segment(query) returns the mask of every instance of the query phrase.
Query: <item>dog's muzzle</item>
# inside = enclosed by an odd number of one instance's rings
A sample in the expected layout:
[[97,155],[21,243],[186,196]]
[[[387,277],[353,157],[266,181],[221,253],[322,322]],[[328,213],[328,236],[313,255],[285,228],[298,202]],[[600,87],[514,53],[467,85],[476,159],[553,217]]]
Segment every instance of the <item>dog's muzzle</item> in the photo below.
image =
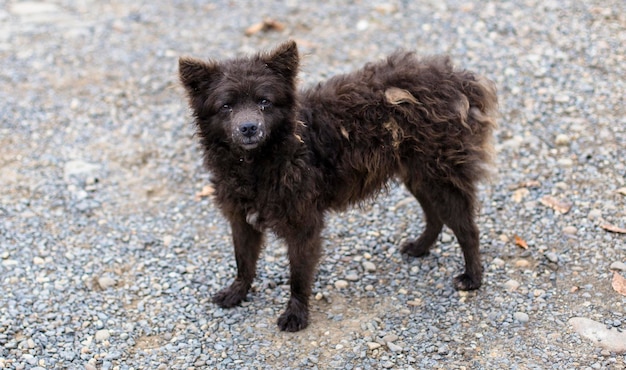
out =
[[238,125],[235,129],[234,136],[236,137],[236,141],[240,144],[242,148],[246,150],[250,150],[256,148],[261,142],[264,136],[264,131],[261,123],[251,122],[245,122]]

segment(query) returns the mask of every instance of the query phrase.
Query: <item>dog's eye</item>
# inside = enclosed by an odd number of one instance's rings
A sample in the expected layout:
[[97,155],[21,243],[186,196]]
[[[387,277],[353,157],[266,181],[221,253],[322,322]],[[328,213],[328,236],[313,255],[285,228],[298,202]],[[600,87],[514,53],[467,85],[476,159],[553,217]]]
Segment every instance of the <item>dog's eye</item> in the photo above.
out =
[[258,103],[259,107],[261,107],[263,109],[267,108],[271,106],[271,102],[267,99],[264,98],[260,99],[259,99]]
[[220,109],[221,112],[228,112],[232,111],[232,108],[230,104],[225,104],[221,106]]

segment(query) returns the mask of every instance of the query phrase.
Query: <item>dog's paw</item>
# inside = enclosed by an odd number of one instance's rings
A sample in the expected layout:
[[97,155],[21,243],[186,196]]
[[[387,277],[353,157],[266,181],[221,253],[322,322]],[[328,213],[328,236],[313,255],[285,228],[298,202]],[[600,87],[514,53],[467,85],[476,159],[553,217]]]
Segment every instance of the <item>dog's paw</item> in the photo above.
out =
[[294,312],[291,310],[287,309],[278,319],[277,323],[281,331],[294,332],[300,331],[308,326],[308,312]]
[[223,308],[230,308],[234,307],[238,305],[245,299],[247,294],[247,290],[240,289],[233,284],[229,287],[225,288],[221,290],[212,297],[212,302]]
[[453,279],[454,289],[459,290],[465,291],[474,290],[480,288],[481,284],[481,277],[472,277],[465,273],[457,276]]
[[279,316],[277,323],[281,331],[293,332],[300,331],[308,326],[309,312],[306,304],[293,298],[291,298],[285,311]]
[[430,245],[422,242],[418,239],[419,240],[414,240],[406,242],[402,245],[401,249],[401,253],[413,257],[423,257],[429,254]]

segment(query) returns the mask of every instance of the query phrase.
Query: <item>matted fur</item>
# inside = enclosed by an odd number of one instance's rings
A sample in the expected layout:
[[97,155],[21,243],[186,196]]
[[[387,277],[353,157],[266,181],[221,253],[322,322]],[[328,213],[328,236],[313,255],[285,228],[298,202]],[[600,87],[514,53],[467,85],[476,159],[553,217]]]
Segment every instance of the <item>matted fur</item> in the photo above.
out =
[[479,233],[474,221],[476,206],[476,183],[486,177],[493,152],[491,141],[494,128],[497,100],[493,83],[468,71],[456,71],[447,57],[417,58],[413,53],[400,51],[379,62],[371,63],[350,74],[336,76],[314,87],[298,92],[295,84],[299,60],[296,44],[290,40],[271,52],[220,62],[181,58],[179,68],[181,81],[187,92],[204,151],[206,167],[212,172],[216,201],[231,225],[238,272],[234,283],[213,296],[214,302],[223,307],[235,306],[245,299],[254,278],[265,230],[270,229],[287,242],[291,276],[291,295],[287,308],[277,321],[281,330],[296,331],[307,326],[309,297],[316,266],[321,254],[321,234],[327,210],[341,210],[376,196],[394,178],[402,181],[423,207],[427,226],[419,238],[406,242],[401,250],[411,256],[425,256],[446,223],[456,235],[464,255],[466,271],[453,279],[455,287],[462,290],[476,289],[481,285],[482,269],[479,253]]

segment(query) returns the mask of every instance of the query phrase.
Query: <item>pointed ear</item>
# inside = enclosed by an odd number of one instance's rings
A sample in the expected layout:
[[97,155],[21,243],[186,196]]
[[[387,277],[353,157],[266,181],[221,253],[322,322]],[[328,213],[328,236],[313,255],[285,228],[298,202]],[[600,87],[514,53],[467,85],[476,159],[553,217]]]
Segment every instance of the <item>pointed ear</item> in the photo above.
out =
[[271,69],[282,76],[291,80],[294,80],[297,74],[299,59],[298,50],[295,41],[290,40],[278,46],[278,47],[262,58],[270,69]]
[[189,57],[181,57],[179,60],[179,77],[182,84],[185,88],[190,97],[193,97],[205,94],[212,81],[218,77],[221,72],[217,63],[203,61]]

